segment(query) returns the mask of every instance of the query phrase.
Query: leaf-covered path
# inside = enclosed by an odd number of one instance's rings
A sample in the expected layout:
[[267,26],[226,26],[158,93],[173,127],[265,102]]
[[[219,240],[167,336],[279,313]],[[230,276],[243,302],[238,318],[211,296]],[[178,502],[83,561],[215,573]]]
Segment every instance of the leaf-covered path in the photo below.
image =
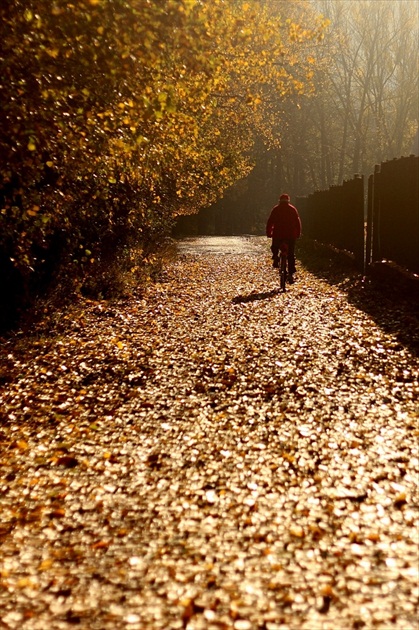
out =
[[417,630],[418,544],[418,354],[419,324],[414,312],[362,292],[351,275],[326,279],[299,266],[298,282],[285,294],[277,293],[277,274],[271,269],[266,239],[237,239],[231,250],[216,241],[184,242],[179,257],[169,263],[159,283],[151,285],[145,293],[117,303],[88,302],[61,313],[30,336],[26,333],[3,341],[1,352],[0,497],[0,628],[10,630],[58,630],[76,627],[92,630],[220,630],[323,630],[376,629]]

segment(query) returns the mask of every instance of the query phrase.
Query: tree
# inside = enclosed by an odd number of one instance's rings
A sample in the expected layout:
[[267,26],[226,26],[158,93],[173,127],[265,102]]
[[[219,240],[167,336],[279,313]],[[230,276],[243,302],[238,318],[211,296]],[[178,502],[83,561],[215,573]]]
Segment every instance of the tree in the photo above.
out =
[[167,232],[175,215],[193,212],[217,199],[233,182],[245,176],[252,167],[252,148],[257,138],[275,145],[276,139],[271,129],[278,114],[277,102],[301,92],[309,81],[306,60],[298,54],[309,43],[322,37],[324,23],[313,20],[307,27],[292,19],[284,22],[269,3],[256,0],[232,2],[228,0],[167,0],[161,4],[144,0],[82,0],[76,3],[52,3],[48,0],[16,0],[0,6],[1,69],[0,158],[1,191],[0,246],[3,255],[27,282],[47,269],[55,277],[57,268],[65,264],[67,276],[86,277],[99,266],[117,258],[134,239],[140,242],[146,255],[152,242]]
[[394,3],[383,0],[319,0],[313,3],[313,7],[330,19],[330,27],[322,43],[315,48],[316,63],[313,67],[313,80],[315,92],[284,103],[284,113],[280,133],[283,141],[280,159],[282,178],[296,194],[306,194],[315,189],[322,189],[341,182],[359,172],[368,175],[376,163],[410,153],[417,126],[418,96],[417,57],[417,44],[419,20],[417,3],[409,0]]

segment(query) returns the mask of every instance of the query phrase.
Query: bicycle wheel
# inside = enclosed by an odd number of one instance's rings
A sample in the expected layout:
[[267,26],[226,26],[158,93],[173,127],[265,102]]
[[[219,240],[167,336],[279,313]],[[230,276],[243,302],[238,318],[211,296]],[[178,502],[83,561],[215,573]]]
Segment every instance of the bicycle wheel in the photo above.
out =
[[287,255],[281,252],[279,264],[280,286],[281,289],[284,293],[286,289],[287,265]]

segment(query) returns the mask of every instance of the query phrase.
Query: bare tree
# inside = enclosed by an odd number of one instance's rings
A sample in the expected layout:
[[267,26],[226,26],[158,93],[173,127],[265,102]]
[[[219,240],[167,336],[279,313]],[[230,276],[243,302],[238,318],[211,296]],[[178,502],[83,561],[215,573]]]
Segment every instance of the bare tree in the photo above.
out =
[[[359,172],[369,175],[375,163],[410,153],[417,127],[418,97],[417,47],[419,20],[419,4],[414,0],[399,0],[393,3],[386,0],[312,0],[312,6],[331,20],[329,33],[322,45],[312,51],[316,59],[315,72],[316,94],[309,97],[303,96],[295,103],[287,103],[286,124],[282,124],[282,160],[287,163],[288,172],[292,163],[297,163],[299,171],[304,167],[304,176],[299,175],[299,193],[304,194],[315,188],[322,188],[339,183]],[[284,172],[284,176],[295,182],[296,177]]]

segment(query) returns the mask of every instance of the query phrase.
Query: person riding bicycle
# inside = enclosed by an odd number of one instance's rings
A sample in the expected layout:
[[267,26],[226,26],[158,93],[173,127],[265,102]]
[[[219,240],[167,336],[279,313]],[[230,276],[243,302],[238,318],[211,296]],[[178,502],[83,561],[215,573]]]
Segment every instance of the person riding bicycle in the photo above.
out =
[[278,268],[278,255],[281,242],[286,242],[288,246],[288,258],[289,280],[292,284],[294,280],[293,276],[296,272],[295,261],[295,242],[301,235],[301,220],[297,209],[291,204],[289,195],[284,193],[280,196],[278,204],[274,206],[267,221],[266,230],[267,237],[272,239],[271,249],[273,256],[273,267]]

